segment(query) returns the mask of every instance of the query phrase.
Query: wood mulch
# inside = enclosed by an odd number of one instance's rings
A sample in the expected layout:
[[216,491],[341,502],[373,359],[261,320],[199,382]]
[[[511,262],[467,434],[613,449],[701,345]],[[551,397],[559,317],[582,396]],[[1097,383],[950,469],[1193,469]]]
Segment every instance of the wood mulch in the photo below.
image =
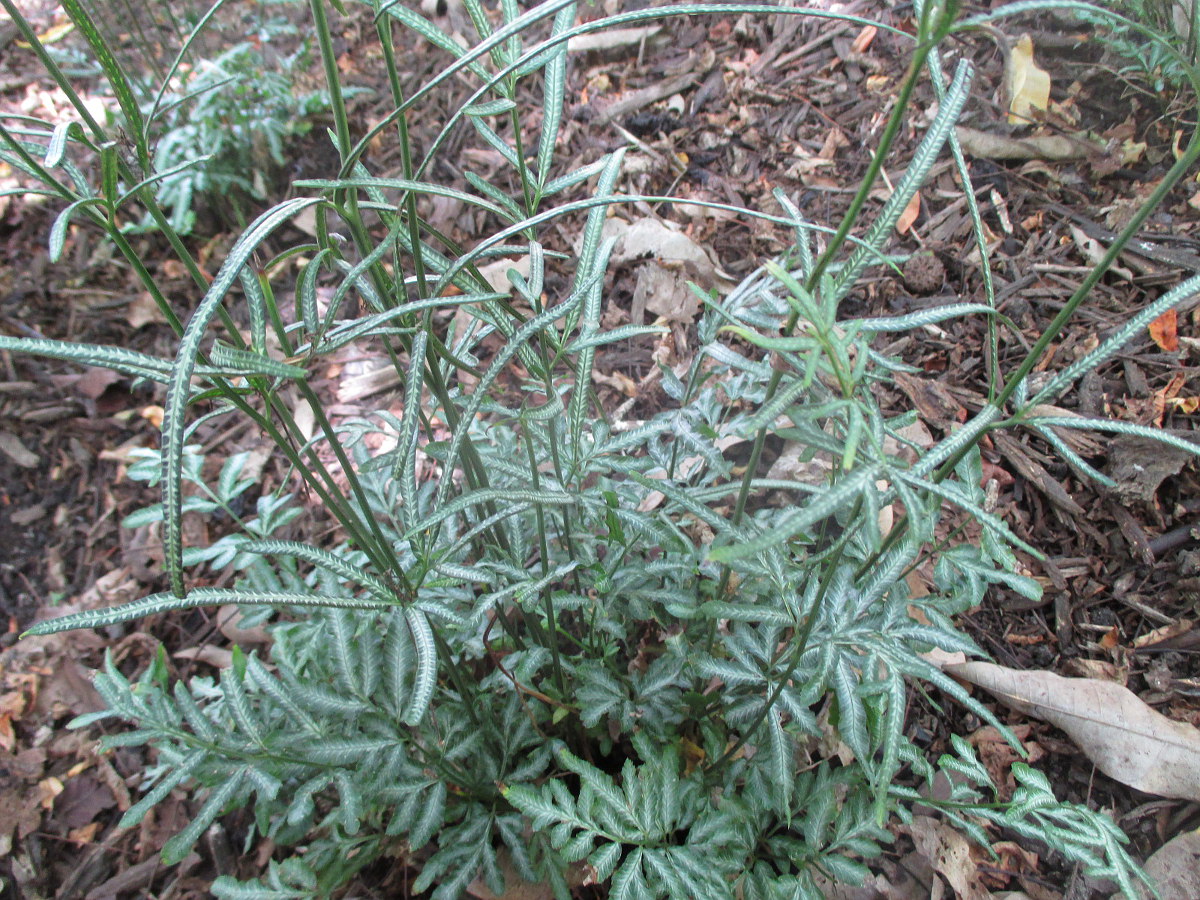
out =
[[[0,353],[0,608],[8,624],[0,657],[0,875],[15,898],[201,897],[217,873],[252,874],[264,861],[237,855],[244,819],[234,815],[177,868],[161,867],[156,852],[189,813],[185,800],[171,799],[133,830],[115,828],[145,762],[139,750],[96,755],[97,729],[68,731],[71,717],[100,707],[87,678],[106,652],[134,670],[164,641],[182,675],[220,665],[230,630],[205,612],[163,618],[140,631],[118,628],[16,643],[16,634],[49,608],[130,600],[162,586],[155,531],[120,529],[122,517],[153,500],[151,491],[123,476],[129,449],[155,445],[158,391],[94,371]],[[779,15],[662,19],[658,30],[635,42],[578,51],[572,58],[562,150],[565,170],[626,146],[625,190],[667,199],[634,203],[628,218],[674,221],[721,275],[735,281],[787,248],[792,236],[780,226],[696,205],[714,202],[774,212],[779,188],[816,224],[836,224],[870,158],[906,65],[908,40],[852,23]],[[1200,477],[1188,456],[1128,438],[1090,437],[1078,449],[1118,483],[1109,491],[1087,483],[1037,440],[1016,432],[985,447],[987,473],[997,486],[996,511],[1048,561],[1023,560],[1046,589],[1037,603],[997,589],[961,623],[997,661],[1009,667],[1120,681],[1170,718],[1200,724]],[[1100,45],[1055,19],[1007,22],[1004,33],[956,37],[948,55],[974,62],[978,80],[961,125],[1001,141],[1033,132],[1006,122],[1004,39],[1028,33],[1053,86],[1037,135],[1092,134],[1092,150],[1065,158],[990,158],[986,147],[968,155],[991,245],[998,305],[1021,331],[1007,336],[999,364],[1010,372],[1081,281],[1092,261],[1160,180],[1193,127],[1195,111],[1118,73]],[[49,261],[45,241],[56,210],[36,202],[0,197],[0,333],[118,344],[167,355],[173,338],[108,247],[84,229],[73,232],[61,262]],[[978,258],[971,255],[971,224],[948,161],[937,164],[896,250],[920,252],[903,271],[873,274],[849,300],[846,315],[890,315],[983,298]],[[1200,409],[1200,311],[1189,305],[1062,399],[1064,408],[1193,434]],[[1200,265],[1200,190],[1191,179],[1176,190],[1052,347],[1045,368],[1059,369]],[[887,349],[919,369],[887,390],[884,401],[893,410],[914,409],[935,438],[981,407],[986,391],[985,334],[978,320],[953,320],[902,338]],[[1100,773],[1062,733],[1034,719],[1005,712],[1062,798],[1113,811],[1143,861],[1172,837],[1200,824],[1195,805],[1139,793]],[[1108,891],[1038,847],[979,861],[986,890],[1022,890],[1037,900],[1104,898]],[[644,263],[632,255],[613,264],[605,324],[666,320],[678,359],[694,344],[688,305],[646,300]],[[603,401],[637,419],[662,404],[649,338],[603,356]],[[66,116],[65,99],[38,77],[33,59],[0,27],[0,114]],[[371,22],[353,18],[338,36],[346,78],[373,90],[354,98],[355,127],[366,130],[388,111]],[[882,864],[895,892],[862,896],[929,897],[939,876],[903,833]],[[970,716],[913,699],[909,734],[936,756],[954,733],[981,734]],[[502,162],[461,131],[428,177],[460,184],[462,168],[502,185]],[[931,89],[924,83],[885,173],[895,183],[932,112]],[[468,246],[494,223],[448,203],[423,210],[434,225]],[[417,143],[427,142],[467,89],[456,84],[414,119]],[[845,9],[911,31],[911,6],[859,0]],[[296,142],[293,177],[321,175],[319,142]],[[153,263],[184,309],[198,291],[170,262]],[[372,871],[355,896],[398,896],[394,872]],[[415,44],[402,58],[416,84],[442,62]],[[373,171],[396,174],[397,150],[381,140],[367,161]],[[203,439],[253,450],[252,434],[211,431]],[[224,234],[199,252],[213,270],[230,238]],[[39,28],[61,21],[51,4],[29,5]],[[573,224],[549,234],[551,249],[570,250]],[[198,540],[218,537],[222,523],[192,522]],[[469,34],[462,12],[451,6],[442,24]],[[140,238],[147,260],[167,259],[150,236]],[[366,387],[336,397],[346,407],[360,401]],[[526,147],[536,143],[538,121],[529,120]],[[281,477],[268,463],[263,480]]]

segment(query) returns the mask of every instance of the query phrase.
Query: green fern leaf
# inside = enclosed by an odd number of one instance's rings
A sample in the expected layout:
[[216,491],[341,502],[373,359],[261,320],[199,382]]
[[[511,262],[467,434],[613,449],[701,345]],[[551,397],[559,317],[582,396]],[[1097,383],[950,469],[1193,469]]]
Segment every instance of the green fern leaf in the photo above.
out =
[[232,774],[213,789],[203,805],[189,824],[181,831],[166,842],[163,846],[161,854],[164,864],[171,865],[181,862],[207,828],[223,813],[226,805],[235,798],[242,789],[245,776],[244,770]]

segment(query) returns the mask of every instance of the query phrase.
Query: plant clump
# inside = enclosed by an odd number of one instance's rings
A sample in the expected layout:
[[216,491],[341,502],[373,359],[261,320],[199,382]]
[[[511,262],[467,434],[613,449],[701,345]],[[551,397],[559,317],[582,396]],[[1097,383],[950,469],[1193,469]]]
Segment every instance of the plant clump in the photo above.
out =
[[[632,338],[666,342],[659,326],[602,327],[610,239],[602,226],[614,205],[652,199],[621,194],[623,150],[564,173],[557,157],[572,36],[674,16],[731,13],[836,16],[798,7],[690,4],[626,11],[579,25],[574,2],[463,4],[476,34],[469,48],[403,3],[367,3],[393,94],[393,112],[368,135],[351,134],[326,3],[312,0],[312,34],[323,65],[340,169],[304,183],[245,227],[211,283],[198,269],[160,192],[171,157],[132,99],[120,104],[132,151],[119,154],[101,122],[19,136],[0,126],[0,156],[66,202],[50,242],[58,250],[72,218],[105,230],[178,333],[174,358],[65,342],[0,337],[0,348],[106,366],[166,387],[161,449],[144,452],[130,474],[160,487],[163,501],[130,524],[161,520],[169,590],[128,604],[35,624],[32,633],[116,624],[168,611],[237,603],[273,637],[268,650],[234,655],[217,677],[173,678],[164,656],[135,676],[109,660],[95,681],[107,708],[74,724],[114,719],[134,727],[105,737],[105,747],[152,745],[157,756],[122,824],[133,825],[178,787],[197,799],[197,814],[162,850],[166,862],[178,862],[221,814],[244,807],[252,816],[247,842],[271,841],[277,853],[258,880],[217,879],[212,892],[226,898],[331,896],[373,861],[408,854],[420,870],[412,889],[455,899],[477,878],[502,894],[507,870],[567,897],[578,868],[617,898],[819,898],[831,882],[858,883],[918,803],[985,845],[992,827],[1040,841],[1134,896],[1140,874],[1115,824],[1084,806],[1059,801],[1043,774],[1018,762],[1013,798],[1000,803],[987,771],[961,736],[941,759],[928,759],[904,728],[909,692],[918,688],[965,707],[1020,745],[988,709],[932,662],[931,650],[984,656],[954,621],[996,585],[1034,599],[1041,589],[1018,562],[1038,555],[990,508],[978,445],[995,430],[1024,428],[1086,467],[1060,436],[1065,429],[1097,428],[1158,436],[1137,426],[1048,414],[1049,404],[1158,315],[1197,293],[1200,277],[1180,284],[1074,364],[1031,387],[1028,377],[1118,250],[1200,153],[1197,138],[1042,339],[1007,373],[996,350],[1006,323],[989,297],[895,317],[849,318],[843,303],[872,267],[902,263],[888,247],[897,221],[939,157],[948,153],[963,184],[986,267],[987,245],[954,127],[974,84],[968,62],[944,72],[938,46],[949,34],[1003,17],[1004,9],[960,22],[956,3],[919,2],[911,65],[845,219],[831,227],[809,221],[781,190],[776,211],[738,211],[789,227],[793,245],[723,295],[695,284],[702,306],[691,360],[656,359],[666,404],[640,422],[611,419],[592,389],[598,350]],[[910,438],[916,412],[886,413],[877,389],[907,370],[876,339],[964,316],[980,316],[988,328],[990,397],[978,413],[929,447]],[[399,404],[337,419],[313,381],[322,364],[352,345],[387,359],[399,384]],[[241,509],[253,482],[244,453],[216,461],[213,479],[193,441],[199,423],[246,420],[269,441],[293,478]],[[146,213],[205,292],[185,323],[115,222],[130,208]],[[938,110],[888,200],[871,216],[866,205],[922,79],[937,91]],[[436,183],[433,160],[460,127],[504,159],[508,181],[464,171],[467,190]],[[450,196],[499,224],[489,237],[463,249],[420,217],[418,199]],[[474,90],[419,155],[407,131],[418,104],[453,78]],[[447,56],[447,67],[419,86],[401,84],[392,29],[402,25]],[[227,513],[239,528],[206,548],[184,546],[185,512]],[[817,477],[773,477],[758,466],[768,440],[793,449]],[[340,525],[333,543],[304,543],[301,492]],[[402,172],[369,171],[363,149],[384,133],[400,144]],[[566,219],[583,230],[571,256],[545,245],[546,230]],[[279,249],[284,226],[302,213],[315,218],[314,237]],[[505,267],[509,290],[498,290],[480,269],[519,254],[528,268]],[[192,586],[205,566],[236,572],[234,587]],[[99,186],[76,169],[66,147],[99,158]],[[103,60],[103,42],[76,1],[65,5]],[[109,56],[103,69],[116,97],[126,97],[129,80]],[[287,260],[299,268],[294,291],[278,291],[272,275]],[[746,465],[736,467],[721,450],[737,440],[749,447]],[[927,591],[912,591],[907,576],[920,565],[932,572]],[[947,525],[968,518],[979,527],[976,541]],[[540,102],[533,130],[523,123],[531,96]]]

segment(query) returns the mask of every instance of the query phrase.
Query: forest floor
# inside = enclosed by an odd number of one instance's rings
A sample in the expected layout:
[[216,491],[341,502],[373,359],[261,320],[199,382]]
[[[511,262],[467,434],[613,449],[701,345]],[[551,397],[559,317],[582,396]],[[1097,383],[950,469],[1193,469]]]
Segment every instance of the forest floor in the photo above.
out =
[[[0,607],[6,626],[0,657],[0,871],[15,898],[200,897],[216,873],[252,874],[264,861],[237,852],[244,822],[234,815],[177,868],[162,867],[156,851],[190,814],[186,800],[171,797],[134,830],[115,827],[137,793],[131,778],[147,764],[140,749],[97,755],[97,729],[66,730],[71,717],[101,708],[88,677],[107,651],[128,668],[147,663],[161,641],[181,673],[208,671],[228,660],[229,628],[208,613],[160,617],[143,630],[75,633],[17,642],[23,627],[65,605],[96,606],[144,596],[163,585],[154,529],[122,530],[121,518],[153,500],[147,488],[124,477],[131,449],[156,445],[158,392],[104,372],[0,354]],[[736,281],[787,248],[792,237],[781,227],[697,207],[696,199],[774,211],[773,189],[782,189],[813,222],[835,224],[867,166],[906,65],[907,41],[851,23],[786,16],[665,19],[653,34],[573,54],[562,147],[565,169],[628,146],[626,190],[675,199],[630,210],[630,217],[676,221],[722,274]],[[986,470],[999,489],[995,511],[1048,560],[1026,562],[1046,588],[1038,603],[997,590],[960,623],[1001,665],[1120,682],[1169,718],[1200,725],[1200,473],[1186,455],[1131,439],[1095,440],[1085,454],[1118,484],[1110,491],[1088,484],[1035,441],[1010,437],[984,448]],[[999,308],[1021,328],[1002,349],[1000,364],[1011,368],[1070,296],[1100,252],[1164,175],[1195,124],[1195,109],[1131,76],[1079,27],[1046,17],[1005,23],[1005,32],[956,38],[953,53],[976,64],[977,84],[961,125],[989,239]],[[99,235],[75,229],[59,262],[48,257],[46,240],[57,209],[30,198],[0,197],[0,333],[114,344],[168,356],[174,337]],[[1061,402],[1071,410],[1194,434],[1200,409],[1200,311],[1192,306],[1159,323]],[[978,257],[969,255],[971,222],[948,159],[939,162],[897,240],[896,249],[923,253],[901,273],[882,270],[854,296],[845,316],[895,314],[984,297]],[[1057,341],[1044,363],[1054,369],[1200,267],[1200,185],[1190,178],[1177,188]],[[997,860],[972,849],[970,875],[948,870],[911,827],[898,835],[880,870],[892,885],[844,897],[988,896],[1008,889],[1038,900],[1088,900],[1109,890],[1036,848],[1015,844]],[[1200,822],[1197,805],[1141,793],[1101,773],[1067,736],[1039,720],[999,708],[1064,799],[1111,811],[1142,860]],[[899,381],[887,398],[891,410],[916,409],[930,434],[940,435],[981,407],[986,393],[985,334],[980,321],[955,319],[889,347],[920,371]],[[640,289],[641,263],[631,258],[614,264],[604,323],[669,321],[680,359],[695,342],[689,298]],[[32,55],[11,40],[0,49],[0,115],[27,114],[59,121],[70,114],[65,98],[40,76]],[[604,401],[641,417],[666,400],[651,378],[653,344],[635,341],[602,357]],[[1009,125],[1003,85],[1008,43],[1026,33],[1051,81],[1051,106],[1034,125]],[[358,127],[367,128],[387,111],[371,23],[351,18],[341,30],[338,50],[347,79],[367,89],[352,100]],[[936,756],[952,732],[969,734],[1002,779],[1012,758],[962,713],[913,697],[909,733]],[[925,82],[886,173],[894,184],[922,133],[933,100]],[[474,213],[449,203],[425,210],[435,226],[467,245],[486,232]],[[316,175],[328,154],[314,137],[289,148],[295,178]],[[350,408],[368,396],[351,367],[329,376],[330,401]],[[910,29],[911,6],[860,0],[850,10]],[[370,871],[354,896],[405,897],[397,872]],[[158,273],[175,286],[181,310],[197,299],[195,287],[166,260]],[[220,232],[197,251],[214,272],[233,237]],[[414,44],[408,76],[418,83],[441,63]],[[471,148],[460,158],[485,178],[500,161]],[[253,434],[211,432],[207,441],[254,450]],[[381,145],[367,162],[374,172],[399,169],[395,152]],[[62,20],[50,4],[32,11],[44,30]],[[155,259],[155,237],[136,237],[145,259]],[[454,183],[462,174],[449,166],[431,176]],[[434,110],[416,128],[441,122]]]

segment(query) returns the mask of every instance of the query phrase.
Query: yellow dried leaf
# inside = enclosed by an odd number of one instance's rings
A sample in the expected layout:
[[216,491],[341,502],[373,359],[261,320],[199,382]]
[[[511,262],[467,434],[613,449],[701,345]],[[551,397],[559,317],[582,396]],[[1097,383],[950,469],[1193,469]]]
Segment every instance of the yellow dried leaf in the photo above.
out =
[[151,405],[142,409],[139,414],[157,428],[161,429],[163,420],[165,413],[161,406]]
[[1126,139],[1121,146],[1121,156],[1123,164],[1129,165],[1140,162],[1148,146],[1146,142],[1136,142],[1131,139]]
[[851,48],[853,52],[861,54],[866,52],[879,31],[876,25],[866,25],[861,30],[852,43]]
[[1048,73],[1037,66],[1034,61],[1034,50],[1031,37],[1027,34],[1020,37],[1009,55],[1005,76],[1006,89],[1009,100],[1009,123],[1028,122],[1034,109],[1046,110],[1049,104],[1050,78]]
[[55,777],[51,776],[40,781],[37,786],[37,791],[40,805],[45,809],[49,810],[53,807],[55,798],[64,791],[64,786],[61,780]]
[[101,827],[102,822],[93,822],[78,828],[69,830],[67,837],[71,841],[83,845],[92,843]]
[[[64,21],[51,27],[37,37],[39,41],[42,45],[52,44],[61,40],[74,29],[74,24],[69,21]],[[31,49],[32,45],[28,42],[23,40],[16,40],[15,45],[23,49]]]

